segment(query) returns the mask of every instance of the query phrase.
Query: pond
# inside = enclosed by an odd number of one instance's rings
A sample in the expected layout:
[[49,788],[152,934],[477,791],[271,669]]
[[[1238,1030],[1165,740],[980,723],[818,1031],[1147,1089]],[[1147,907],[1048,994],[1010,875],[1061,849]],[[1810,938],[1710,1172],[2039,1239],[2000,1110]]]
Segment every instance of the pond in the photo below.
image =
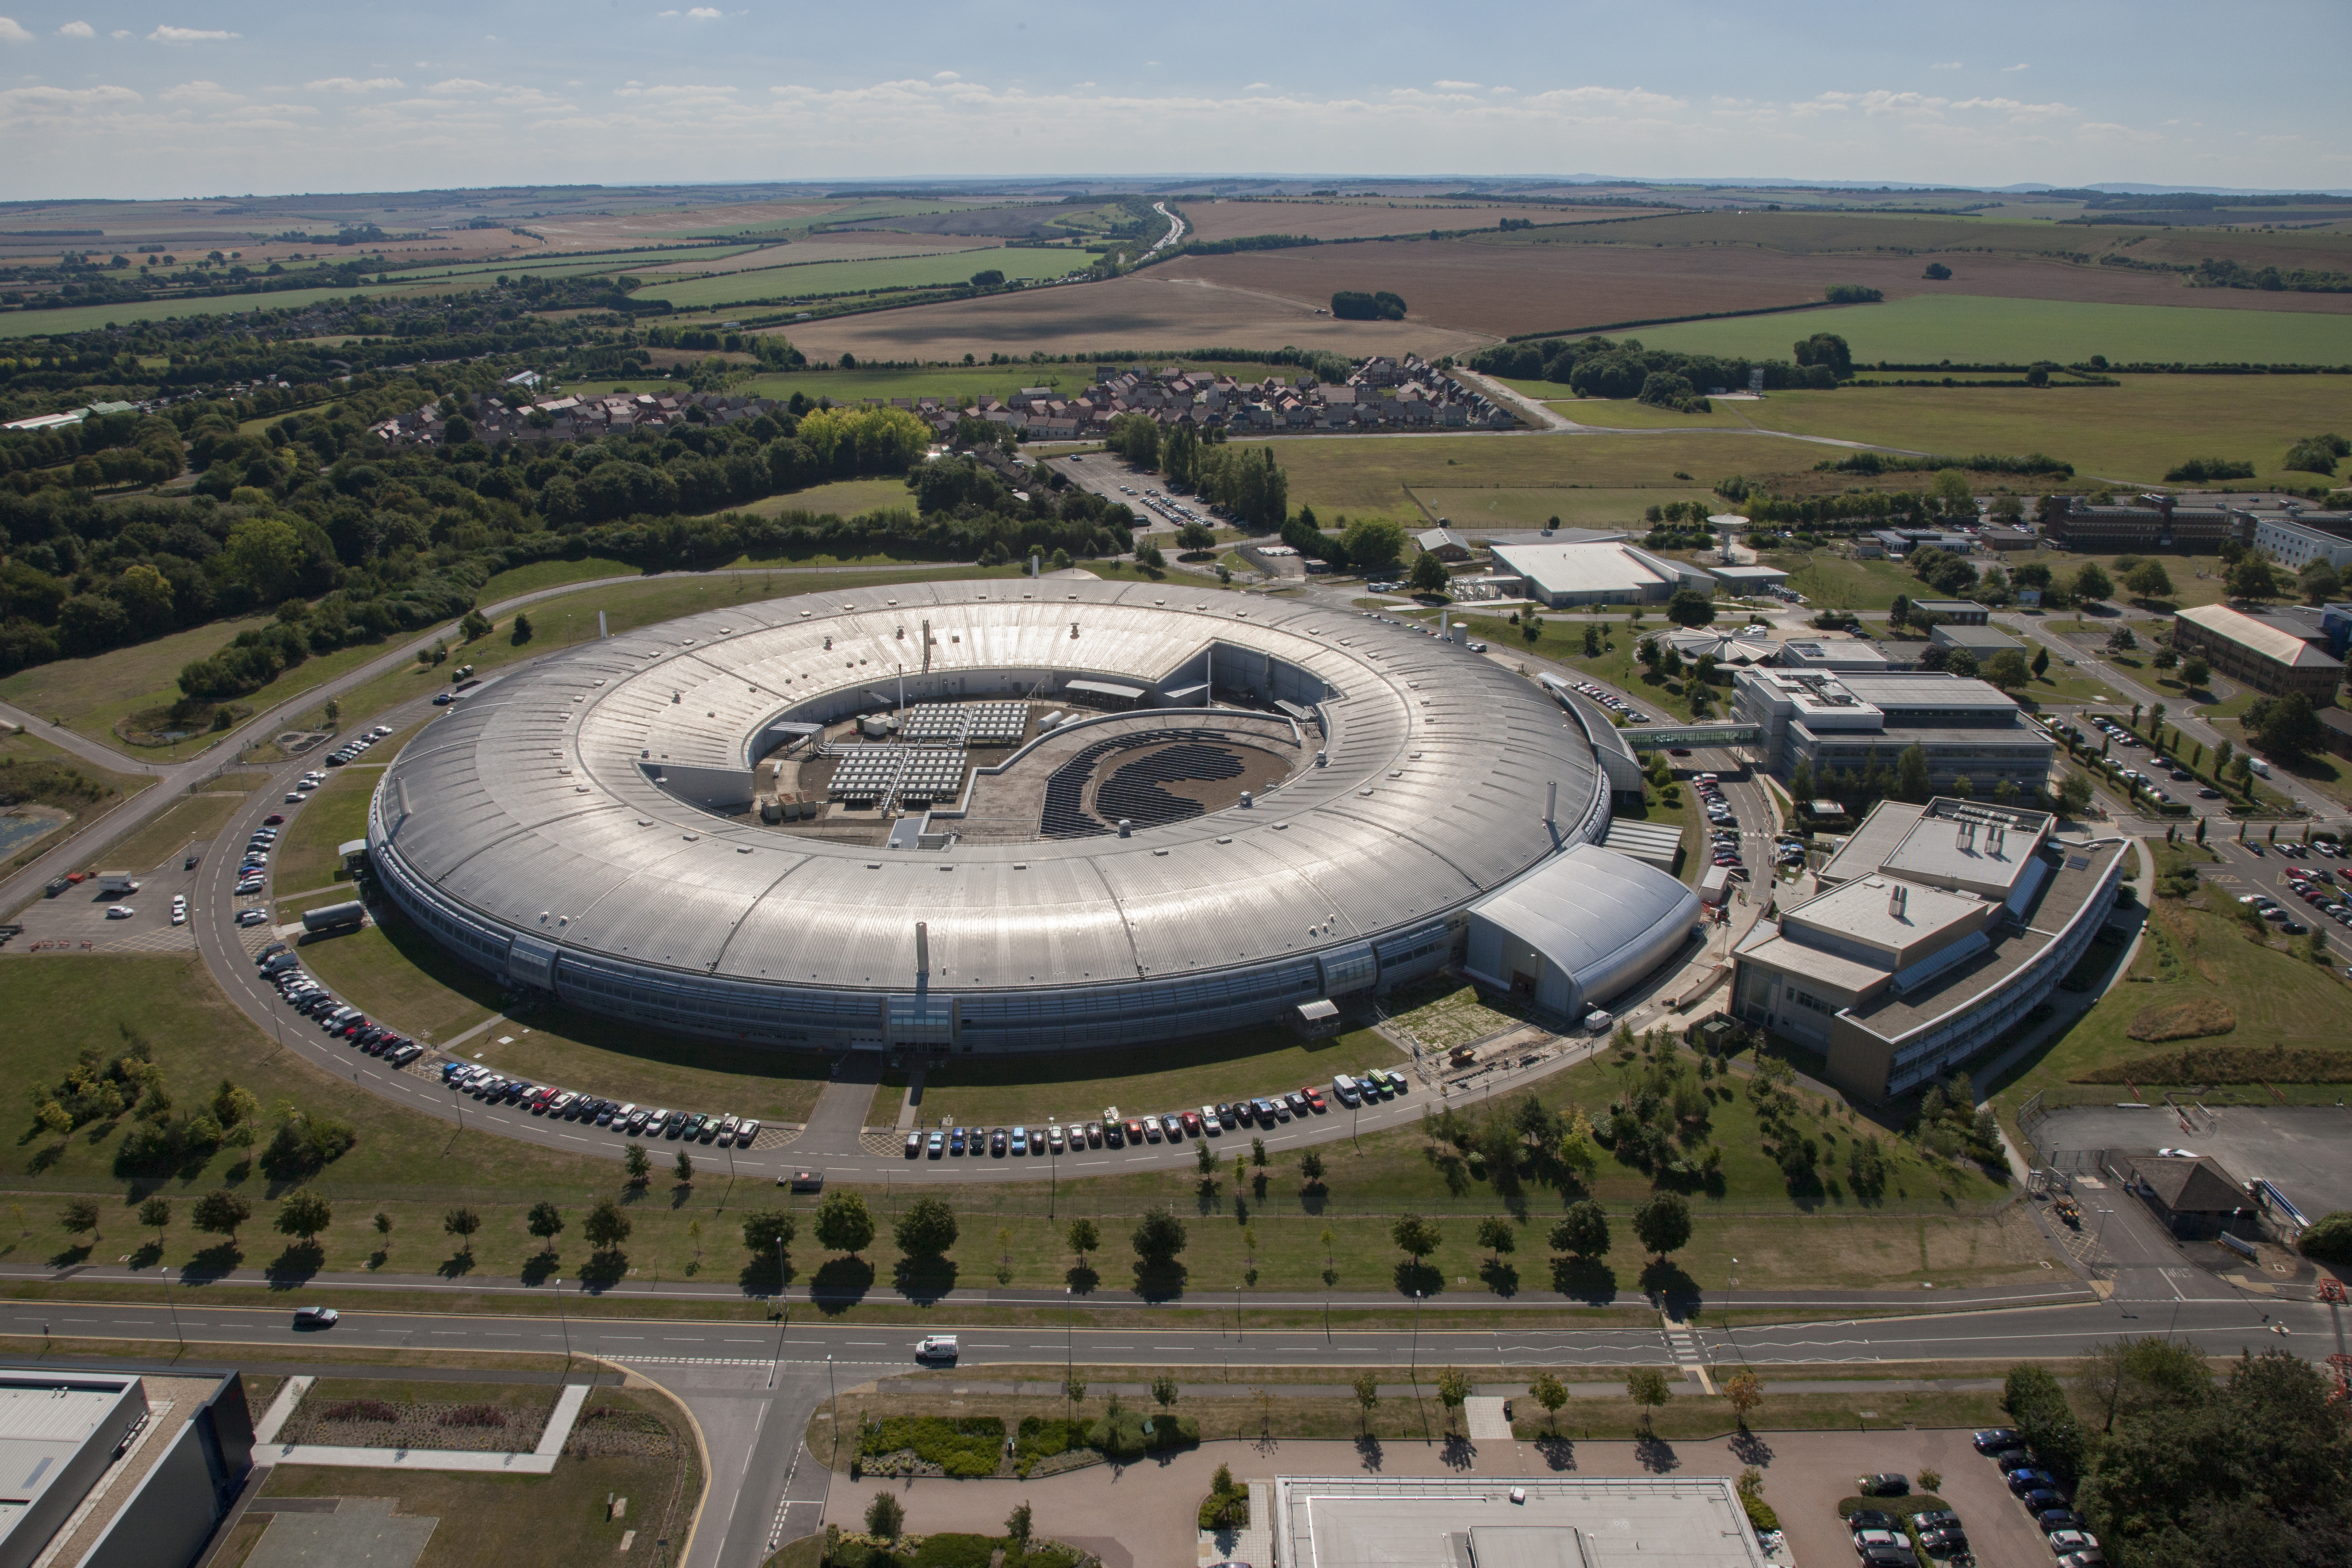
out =
[[46,817],[10,813],[0,816],[0,857],[5,857],[57,828],[60,825]]

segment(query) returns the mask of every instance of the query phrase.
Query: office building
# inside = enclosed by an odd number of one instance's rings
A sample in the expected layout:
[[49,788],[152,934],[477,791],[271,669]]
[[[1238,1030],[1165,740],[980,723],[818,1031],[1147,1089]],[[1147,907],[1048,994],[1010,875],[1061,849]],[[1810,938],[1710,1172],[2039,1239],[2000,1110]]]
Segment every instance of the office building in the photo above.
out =
[[1712,595],[1715,583],[1707,572],[1620,541],[1532,544],[1495,542],[1491,552],[1497,569],[1517,574],[1524,582],[1524,596],[1552,608],[1597,604],[1663,604],[1680,589],[1689,587]]
[[1916,743],[1927,762],[1931,787],[1947,791],[1966,777],[1974,798],[1990,799],[1996,784],[2004,781],[2028,798],[2043,787],[2057,745],[2004,694],[1983,680],[1941,673],[1833,674],[1771,668],[1737,672],[1733,718],[1761,727],[1760,745],[1769,771],[1787,778],[1801,762],[1810,764],[1822,793],[1832,793],[1829,775],[1835,770],[1895,766],[1901,752]]
[[2113,908],[2127,839],[2058,840],[2049,815],[1937,796],[1923,805],[1888,801],[1876,805],[1820,875],[1817,895],[1757,924],[1735,951],[1732,1008],[1737,1016],[1824,1054],[1827,1079],[1849,1094],[1877,1102],[1932,1084],[2003,1037],[2074,966]]
[[2303,636],[2305,622],[2284,611],[2256,616],[2219,604],[2183,608],[2176,614],[2172,646],[2179,654],[2201,653],[2216,672],[2272,696],[2299,690],[2316,707],[2332,705],[2344,671],[2342,660],[2323,645]]

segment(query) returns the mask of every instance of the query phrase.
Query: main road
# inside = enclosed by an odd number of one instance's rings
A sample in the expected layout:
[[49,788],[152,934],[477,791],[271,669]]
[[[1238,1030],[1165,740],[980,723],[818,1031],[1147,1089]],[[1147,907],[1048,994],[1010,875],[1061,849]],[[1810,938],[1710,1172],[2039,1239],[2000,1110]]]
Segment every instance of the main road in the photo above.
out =
[[[1230,1322],[1192,1328],[961,1325],[945,1314],[922,1331],[959,1335],[961,1368],[984,1377],[988,1368],[1061,1363],[1198,1373],[1200,1382],[1224,1381],[1234,1369],[1375,1367],[1402,1383],[1425,1367],[1459,1366],[1490,1387],[1511,1387],[1539,1368],[1757,1368],[1786,1376],[1798,1368],[1916,1362],[1983,1362],[1988,1373],[2016,1359],[2074,1356],[2121,1335],[2165,1334],[2220,1357],[2278,1348],[2315,1358],[2338,1347],[2340,1308],[2224,1299],[2152,1304],[2116,1300],[2078,1305],[1693,1330],[1680,1323],[1605,1328],[1536,1321],[1497,1328],[1447,1327],[1441,1313],[1412,1331],[1265,1330]],[[830,1393],[912,1370],[915,1331],[795,1312],[783,1321],[676,1321],[660,1319],[484,1318],[347,1310],[325,1342],[350,1348],[591,1355],[625,1366],[670,1390],[693,1415],[704,1446],[710,1487],[685,1560],[688,1568],[755,1568],[778,1543],[816,1530],[831,1474],[800,1439]],[[185,1341],[265,1352],[318,1340],[294,1331],[287,1310],[54,1300],[0,1303],[0,1332],[26,1339]]]

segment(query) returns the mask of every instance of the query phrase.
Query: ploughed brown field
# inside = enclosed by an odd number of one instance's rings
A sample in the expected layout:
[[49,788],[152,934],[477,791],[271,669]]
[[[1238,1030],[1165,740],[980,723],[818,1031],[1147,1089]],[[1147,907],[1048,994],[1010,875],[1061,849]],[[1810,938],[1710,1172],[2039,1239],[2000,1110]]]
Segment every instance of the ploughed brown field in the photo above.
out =
[[1322,306],[1338,290],[1393,291],[1407,300],[1412,322],[1495,337],[1819,301],[1831,283],[1856,283],[1880,289],[1888,300],[1938,292],[2112,303],[2340,313],[2352,309],[2352,296],[2185,287],[2177,276],[2000,254],[1934,251],[1956,274],[1942,283],[1923,279],[1926,254],[1802,254],[1725,243],[1653,246],[1638,242],[1649,225],[1612,226],[1608,242],[1562,237],[1545,244],[1527,239],[1399,240],[1176,259],[1151,272]]
[[1522,204],[1460,203],[1384,195],[1379,198],[1285,201],[1217,201],[1208,197],[1178,198],[1178,208],[1193,226],[1194,237],[1208,241],[1278,233],[1336,240],[1420,234],[1433,228],[1447,230],[1496,226],[1503,216],[1522,216],[1547,225],[1624,217],[1626,208],[1543,208]]
[[1315,314],[1312,305],[1273,292],[1180,275],[1165,265],[1102,283],[1056,286],[960,301],[790,323],[778,329],[811,358],[829,362],[846,351],[862,359],[951,361],[971,352],[984,360],[991,353],[1073,354],[1121,352],[1171,352],[1223,346],[1319,349],[1352,357],[1412,352],[1431,357],[1470,352],[1492,340],[1484,334],[1448,329],[1419,317],[1401,322],[1341,321]]

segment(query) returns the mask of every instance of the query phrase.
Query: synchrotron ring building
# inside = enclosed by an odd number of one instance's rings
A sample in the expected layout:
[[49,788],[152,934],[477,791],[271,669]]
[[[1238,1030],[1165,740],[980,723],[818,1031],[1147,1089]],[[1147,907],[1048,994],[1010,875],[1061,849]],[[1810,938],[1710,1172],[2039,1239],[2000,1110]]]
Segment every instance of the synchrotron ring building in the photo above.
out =
[[[1542,917],[1625,976],[1648,968],[1685,939],[1695,905],[1675,879],[1598,849],[1612,800],[1591,720],[1522,676],[1455,643],[1353,612],[1160,583],[1021,578],[861,587],[727,608],[591,642],[472,690],[425,726],[388,769],[371,803],[367,834],[377,885],[409,918],[472,965],[586,1011],[677,1031],[783,1047],[1034,1050],[1132,1045],[1293,1018],[1301,1007],[1387,989],[1460,958],[1475,904],[1580,860],[1614,891]],[[777,759],[883,794],[776,824],[759,807]],[[966,765],[927,746],[953,740],[961,705],[1003,729],[1009,702],[1022,740]]]

